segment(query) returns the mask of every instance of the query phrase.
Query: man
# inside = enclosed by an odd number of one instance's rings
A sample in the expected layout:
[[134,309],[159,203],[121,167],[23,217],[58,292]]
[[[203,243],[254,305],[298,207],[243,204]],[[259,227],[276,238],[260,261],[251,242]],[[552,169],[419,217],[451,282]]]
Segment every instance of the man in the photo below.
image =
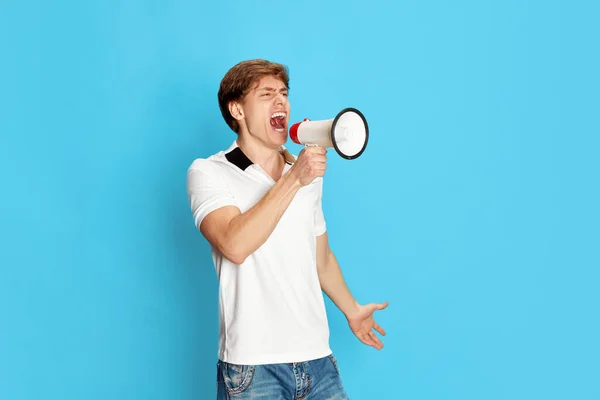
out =
[[329,331],[323,296],[324,291],[346,317],[352,331],[364,343],[380,350],[383,346],[374,330],[385,336],[384,330],[374,322],[373,313],[386,307],[388,303],[359,305],[346,286],[338,263],[329,245],[322,205],[322,188],[326,165],[326,148],[309,147],[302,150],[296,159],[284,146],[287,140],[290,105],[288,99],[289,81],[287,67],[260,59],[242,62],[231,68],[221,81],[218,96],[221,112],[228,126],[237,134],[237,138],[228,149],[194,161],[187,172],[187,190],[195,224],[211,245],[213,259],[219,280],[219,359],[217,364],[218,398],[307,399],[347,399],[340,377],[336,360],[329,346]]

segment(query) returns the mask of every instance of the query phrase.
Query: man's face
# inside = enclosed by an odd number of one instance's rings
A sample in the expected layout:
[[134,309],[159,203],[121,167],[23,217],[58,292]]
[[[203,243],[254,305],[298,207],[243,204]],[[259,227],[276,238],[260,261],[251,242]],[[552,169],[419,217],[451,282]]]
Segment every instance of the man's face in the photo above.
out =
[[271,76],[267,76],[262,78],[244,98],[240,104],[243,110],[243,120],[239,122],[242,129],[246,128],[247,132],[254,138],[259,140],[269,147],[277,148],[287,141],[290,106],[288,99],[288,92],[283,82],[275,77]]

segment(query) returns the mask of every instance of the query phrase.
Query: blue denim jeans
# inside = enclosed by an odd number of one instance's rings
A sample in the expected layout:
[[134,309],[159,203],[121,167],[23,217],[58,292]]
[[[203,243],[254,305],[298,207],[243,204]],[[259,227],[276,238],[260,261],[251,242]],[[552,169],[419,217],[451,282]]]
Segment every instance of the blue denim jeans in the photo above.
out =
[[304,400],[345,400],[349,398],[344,390],[335,356],[332,354],[326,357],[305,362],[261,365],[238,365],[219,361],[217,365],[217,400],[234,399]]

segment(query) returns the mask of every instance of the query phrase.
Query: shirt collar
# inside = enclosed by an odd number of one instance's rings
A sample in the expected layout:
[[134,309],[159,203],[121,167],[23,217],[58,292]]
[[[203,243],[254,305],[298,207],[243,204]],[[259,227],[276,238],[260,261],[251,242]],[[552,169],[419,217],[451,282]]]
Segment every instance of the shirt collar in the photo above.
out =
[[[237,140],[232,143],[232,145],[225,151],[225,156],[228,161],[244,171],[250,166],[254,164],[241,149],[238,145]],[[292,165],[295,161],[295,157],[282,145],[279,150],[284,157],[286,164]]]

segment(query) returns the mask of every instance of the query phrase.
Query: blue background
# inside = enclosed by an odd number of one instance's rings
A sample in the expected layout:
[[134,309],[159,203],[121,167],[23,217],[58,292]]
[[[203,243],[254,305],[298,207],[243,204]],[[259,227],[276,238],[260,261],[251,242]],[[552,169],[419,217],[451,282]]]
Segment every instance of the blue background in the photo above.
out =
[[599,7],[591,1],[373,1],[225,2],[116,0],[43,2],[4,0],[0,6],[0,166],[2,182],[0,237],[0,396],[4,399],[214,399],[217,344],[217,282],[206,242],[194,228],[185,191],[185,172],[192,160],[222,150],[235,139],[219,115],[216,92],[226,70],[242,59],[267,58],[290,66],[292,120],[331,118],[345,106],[357,107],[367,116],[371,130],[370,144],[362,157],[349,162],[331,153],[323,201],[332,244],[353,293],[361,303],[389,301],[389,307],[375,316],[388,333],[383,352],[364,346],[351,334],[341,313],[328,301],[332,344],[352,399],[599,399],[600,214],[599,163]]

